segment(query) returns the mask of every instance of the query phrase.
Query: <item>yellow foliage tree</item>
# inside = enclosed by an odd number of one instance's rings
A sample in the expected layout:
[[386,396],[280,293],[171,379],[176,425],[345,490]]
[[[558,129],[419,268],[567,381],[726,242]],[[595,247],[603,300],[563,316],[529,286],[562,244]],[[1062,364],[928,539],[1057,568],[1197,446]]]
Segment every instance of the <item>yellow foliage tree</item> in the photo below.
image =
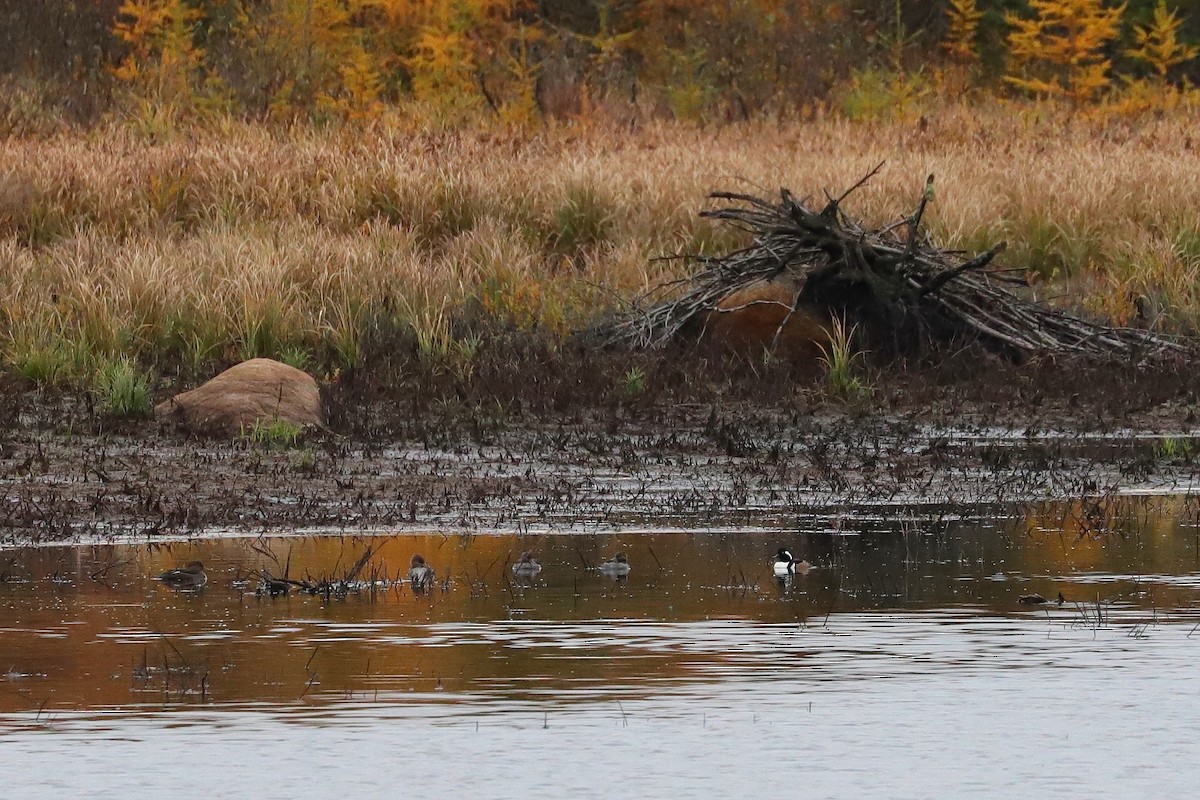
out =
[[340,67],[344,93],[335,105],[350,118],[369,118],[377,116],[384,108],[381,99],[383,82],[373,58],[361,46],[352,49],[348,56],[348,62]]
[[388,67],[406,74],[407,83],[416,99],[438,107],[470,108],[476,106],[482,98],[481,76],[485,62],[504,62],[508,42],[515,34],[507,24],[515,0],[357,0],[370,14],[369,30],[374,47]]
[[1121,76],[1124,85],[1121,91],[1113,97],[1108,112],[1119,115],[1135,115],[1150,112],[1166,112],[1179,107],[1187,98],[1191,91],[1187,85],[1181,88],[1170,84],[1167,76],[1172,69],[1197,57],[1197,48],[1179,41],[1179,32],[1182,22],[1177,15],[1166,8],[1165,2],[1160,0],[1154,11],[1151,23],[1147,26],[1135,26],[1133,32],[1135,47],[1125,50],[1126,55],[1149,66],[1153,73],[1150,78]]
[[205,53],[194,44],[196,27],[202,16],[199,10],[190,7],[181,0],[126,0],[119,9],[118,18],[113,30],[118,39],[127,45],[129,51],[113,71],[119,80],[151,95],[154,99],[165,102],[180,103],[191,98],[193,80],[201,65]]
[[505,77],[509,89],[501,107],[501,116],[507,123],[519,126],[530,125],[541,117],[536,93],[538,77],[542,66],[534,61],[531,54],[531,46],[543,38],[540,29],[519,25],[512,45],[503,57]]
[[978,26],[983,14],[978,9],[975,0],[950,0],[947,12],[948,29],[942,48],[951,60],[960,64],[972,64],[977,60],[976,41]]
[[1154,70],[1158,79],[1165,83],[1169,72],[1174,67],[1186,63],[1194,59],[1200,51],[1196,46],[1180,42],[1179,33],[1182,21],[1174,11],[1169,11],[1164,0],[1160,0],[1155,8],[1151,24],[1147,26],[1135,26],[1134,31],[1135,47],[1127,50],[1127,55],[1148,65]]
[[[410,71],[413,95],[419,100],[437,105],[455,106],[464,105],[471,106],[479,97],[476,63],[465,31],[460,30],[453,24],[451,15],[439,12],[420,29],[413,54],[404,59]],[[442,3],[443,9],[450,3]]]
[[1104,55],[1104,48],[1116,38],[1125,4],[1111,8],[1105,7],[1101,0],[1029,0],[1035,16],[1027,19],[1007,11],[1004,18],[1011,27],[1008,40],[1015,71],[1005,76],[1005,81],[1016,87],[1043,96],[1063,98],[1076,102],[1087,102],[1096,99],[1110,84],[1108,73],[1111,63]]
[[238,13],[239,29],[247,45],[255,53],[258,74],[271,77],[266,88],[270,112],[276,117],[289,117],[302,110],[315,110],[347,116],[369,116],[380,108],[381,79],[374,59],[364,46],[363,35],[354,18],[362,5],[362,0],[271,0],[265,7],[242,5]]

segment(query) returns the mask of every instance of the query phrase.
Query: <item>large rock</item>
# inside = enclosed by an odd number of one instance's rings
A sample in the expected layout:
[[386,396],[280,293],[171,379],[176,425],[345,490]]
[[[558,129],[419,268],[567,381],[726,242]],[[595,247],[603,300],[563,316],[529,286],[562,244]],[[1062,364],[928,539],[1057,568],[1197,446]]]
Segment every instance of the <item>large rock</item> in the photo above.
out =
[[[755,357],[770,348],[779,331],[778,348],[779,354],[793,357],[819,355],[821,346],[829,341],[830,318],[823,310],[802,304],[792,312],[797,287],[791,280],[760,280],[727,296],[705,318],[705,334],[737,351]],[[781,332],[779,326],[786,321]]]
[[323,426],[325,421],[324,409],[317,382],[305,372],[271,359],[255,358],[234,366],[197,388],[180,394],[154,408],[156,419],[175,420],[196,433],[235,435],[261,424],[283,421],[300,426]]

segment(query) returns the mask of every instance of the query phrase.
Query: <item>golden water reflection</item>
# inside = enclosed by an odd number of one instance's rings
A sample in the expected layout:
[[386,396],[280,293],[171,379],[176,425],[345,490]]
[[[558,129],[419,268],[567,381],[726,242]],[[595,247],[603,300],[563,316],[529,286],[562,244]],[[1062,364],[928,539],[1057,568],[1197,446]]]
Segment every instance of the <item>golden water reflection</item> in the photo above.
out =
[[[176,544],[23,549],[0,554],[0,711],[201,703],[313,704],[383,694],[392,699],[501,692],[512,698],[596,686],[619,686],[630,696],[693,675],[698,663],[718,665],[741,658],[736,639],[688,648],[690,625],[724,619],[813,626],[843,612],[902,613],[911,609],[969,608],[982,615],[1041,613],[1016,601],[1032,592],[1118,607],[1191,608],[1200,597],[1200,553],[1195,523],[1184,501],[1154,500],[1134,514],[1065,503],[1043,507],[1023,517],[877,535],[640,533],[530,537],[445,535],[201,540]],[[374,586],[341,598],[306,595],[258,596],[252,575],[259,570],[315,581],[343,575],[369,547],[372,555],[362,573]],[[210,583],[200,591],[173,591],[153,576],[193,559],[203,560]],[[770,557],[783,544],[816,565],[786,586],[771,578]],[[418,551],[438,572],[438,588],[421,597],[397,582]],[[621,583],[590,568],[618,550],[627,551],[634,570]],[[524,549],[532,549],[545,568],[533,580],[518,581],[509,568]]]

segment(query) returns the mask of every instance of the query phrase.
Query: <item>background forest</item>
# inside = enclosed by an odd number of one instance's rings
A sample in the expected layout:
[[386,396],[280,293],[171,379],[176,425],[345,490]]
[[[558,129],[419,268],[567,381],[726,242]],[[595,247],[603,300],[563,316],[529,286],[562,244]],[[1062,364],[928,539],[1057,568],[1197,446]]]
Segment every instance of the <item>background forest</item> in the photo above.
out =
[[370,118],[397,106],[420,117],[455,121],[488,114],[521,126],[555,118],[671,118],[690,121],[730,121],[766,115],[800,117],[830,111],[858,120],[915,116],[942,97],[960,98],[965,91],[1005,98],[1056,98],[1118,114],[1164,109],[1190,100],[1189,88],[1199,77],[1200,15],[1185,2],[1130,0],[1120,5],[1098,0],[595,0],[42,0],[0,1],[0,71],[4,127],[15,133],[60,121],[91,122],[113,111],[157,124],[193,115],[224,114],[270,120]]

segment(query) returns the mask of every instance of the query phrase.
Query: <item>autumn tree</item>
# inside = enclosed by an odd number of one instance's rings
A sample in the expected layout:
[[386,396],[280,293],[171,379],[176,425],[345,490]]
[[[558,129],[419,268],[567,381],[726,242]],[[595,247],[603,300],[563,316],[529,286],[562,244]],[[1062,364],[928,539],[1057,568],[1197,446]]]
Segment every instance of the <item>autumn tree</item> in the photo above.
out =
[[1127,56],[1150,67],[1159,81],[1165,85],[1170,71],[1174,68],[1192,61],[1200,51],[1197,47],[1180,41],[1180,32],[1182,21],[1175,12],[1167,9],[1165,0],[1159,0],[1153,11],[1152,21],[1149,25],[1133,27],[1135,46],[1125,51]]
[[968,65],[974,63],[978,58],[976,47],[979,23],[983,14],[977,7],[976,0],[949,0],[947,11],[947,32],[941,46],[949,59],[957,64]]
[[503,53],[503,80],[506,90],[501,100],[500,112],[505,121],[519,125],[528,125],[540,119],[541,111],[537,94],[538,82],[544,66],[538,61],[534,51],[544,37],[543,30],[522,24],[517,26],[511,42]]
[[399,89],[425,104],[463,110],[480,107],[488,97],[484,79],[489,70],[500,70],[513,50],[526,75],[536,71],[528,62],[528,43],[537,35],[529,31],[521,32],[508,24],[515,0],[358,0],[365,14],[362,26],[376,54]]
[[1110,62],[1104,50],[1118,35],[1120,21],[1126,6],[1104,7],[1102,0],[1029,0],[1035,16],[1026,18],[1011,12],[1005,13],[1005,19],[1011,29],[1008,38],[1013,69],[1004,78],[1009,84],[1037,95],[1067,99],[1077,103],[1095,100],[1110,84],[1109,76]]
[[203,15],[199,10],[188,5],[182,0],[126,0],[120,7],[113,32],[127,47],[127,51],[114,70],[115,76],[124,83],[160,102],[183,105],[192,99],[193,82],[201,66],[204,54],[202,49],[195,45],[196,28]]
[[863,15],[855,13],[853,0],[641,0],[630,13],[634,21],[626,59],[636,67],[642,86],[664,96],[669,107],[684,116],[696,116],[703,105],[706,116],[720,114],[728,118],[742,118],[764,109],[818,104],[831,87],[864,62],[867,36],[878,44],[883,32],[872,20],[865,26]]
[[258,95],[264,99],[271,116],[287,118],[306,111],[341,114],[350,116],[371,114],[378,108],[381,82],[374,59],[363,45],[363,32],[354,22],[363,0],[270,0],[262,7],[241,3],[238,15],[238,36],[249,55],[248,80],[258,82]]

